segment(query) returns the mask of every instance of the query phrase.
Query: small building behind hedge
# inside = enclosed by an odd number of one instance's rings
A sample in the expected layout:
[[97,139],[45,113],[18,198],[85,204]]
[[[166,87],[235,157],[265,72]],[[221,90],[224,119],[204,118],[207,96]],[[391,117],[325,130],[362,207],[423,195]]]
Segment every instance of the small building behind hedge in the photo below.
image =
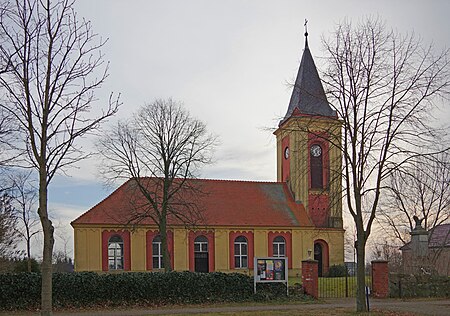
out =
[[[168,241],[172,264],[175,270],[187,270],[203,272],[221,271],[226,272],[238,271],[252,273],[254,257],[289,257],[289,275],[301,275],[301,260],[313,258],[319,261],[319,274],[326,273],[330,265],[341,265],[344,261],[344,231],[342,227],[341,175],[341,153],[337,145],[341,139],[341,124],[335,112],[329,106],[306,40],[305,47],[287,112],[274,133],[277,140],[277,182],[236,181],[199,179],[190,179],[190,185],[200,186],[203,193],[195,202],[202,211],[202,219],[194,228],[187,228],[175,218],[168,218]],[[129,193],[134,191],[133,180],[129,180],[105,199],[72,222],[74,230],[75,271],[154,271],[162,268],[161,243],[157,226],[148,218],[132,228],[128,224],[135,202],[144,197],[136,196],[132,200]],[[153,178],[146,178],[148,182],[159,181]]]
[[432,230],[428,231],[428,248],[427,257],[418,261],[417,257],[414,253],[410,242],[401,247],[402,255],[403,272],[407,274],[422,272],[418,269],[423,266],[425,269],[442,276],[450,276],[450,224],[442,224],[437,226]]

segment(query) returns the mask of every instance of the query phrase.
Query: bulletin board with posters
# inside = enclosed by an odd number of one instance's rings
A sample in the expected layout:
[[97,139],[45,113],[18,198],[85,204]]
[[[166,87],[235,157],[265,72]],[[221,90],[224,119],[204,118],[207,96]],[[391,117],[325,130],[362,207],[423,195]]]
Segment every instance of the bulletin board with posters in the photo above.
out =
[[256,294],[256,283],[267,283],[280,282],[286,284],[287,294],[288,292],[288,258],[284,257],[254,257],[254,291]]

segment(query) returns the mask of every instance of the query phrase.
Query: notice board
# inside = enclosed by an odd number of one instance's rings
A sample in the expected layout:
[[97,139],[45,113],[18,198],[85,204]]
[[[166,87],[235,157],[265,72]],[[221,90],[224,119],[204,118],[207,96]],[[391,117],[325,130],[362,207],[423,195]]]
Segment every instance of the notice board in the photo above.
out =
[[288,289],[288,258],[284,257],[254,257],[254,291],[256,294],[256,283],[265,283],[278,282],[285,283]]

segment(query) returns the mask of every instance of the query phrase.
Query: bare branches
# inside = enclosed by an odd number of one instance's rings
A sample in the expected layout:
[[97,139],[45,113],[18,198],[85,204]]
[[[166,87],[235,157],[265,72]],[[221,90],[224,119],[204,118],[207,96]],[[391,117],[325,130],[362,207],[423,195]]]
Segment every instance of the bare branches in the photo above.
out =
[[[338,27],[334,35],[334,39],[323,43],[329,56],[329,66],[324,76],[333,105],[343,123],[344,135],[342,151],[345,165],[344,176],[349,196],[358,195],[373,201],[368,224],[372,222],[378,205],[379,193],[389,175],[401,166],[407,164],[425,152],[432,153],[432,141],[436,134],[430,124],[430,112],[436,105],[436,97],[448,96],[450,84],[448,50],[434,57],[432,47],[423,47],[414,35],[404,36],[385,30],[385,25],[377,19],[370,19],[355,27],[346,21]],[[348,200],[350,211],[354,218],[360,206],[359,198],[354,200]],[[366,225],[365,231],[370,232],[370,225]]]
[[166,269],[170,270],[170,263],[167,245],[166,232],[168,221],[172,220],[187,226],[198,224],[202,219],[200,206],[195,200],[203,193],[198,183],[193,180],[202,166],[211,162],[212,152],[216,144],[216,138],[207,133],[205,124],[198,120],[193,118],[179,104],[170,100],[158,100],[141,108],[131,121],[119,122],[116,127],[104,135],[98,144],[99,152],[103,159],[100,171],[108,183],[114,182],[118,179],[131,179],[128,186],[131,205],[134,205],[127,223],[136,224],[147,218],[151,219],[159,228],[164,252],[163,256]]
[[17,223],[17,217],[15,216],[14,209],[11,202],[11,196],[6,192],[2,192],[0,198],[0,253],[1,253],[0,257],[6,257],[11,254],[13,254],[15,249],[18,242],[17,229],[16,231]]
[[397,170],[390,176],[390,185],[380,209],[382,215],[379,219],[381,225],[385,227],[386,232],[392,234],[404,243],[408,241],[405,237],[408,233],[414,229],[413,215],[417,216],[423,220],[423,226],[426,230],[433,231],[434,227],[448,222],[450,218],[450,173],[449,156],[446,152],[437,156],[434,161],[425,158],[417,159],[412,168]]
[[18,224],[16,229],[18,236],[26,243],[26,250],[28,271],[31,272],[31,243],[33,238],[42,232],[39,227],[39,218],[36,211],[38,199],[38,191],[33,182],[32,176],[32,172],[28,172],[26,173],[17,171],[13,171],[9,176],[9,180],[11,183],[12,202],[14,206],[14,214],[18,221]]
[[7,72],[0,77],[0,85],[6,93],[6,100],[1,106],[3,110],[13,116],[21,127],[31,160],[36,167],[45,162],[49,181],[57,170],[65,168],[86,156],[73,140],[83,136],[91,130],[97,128],[99,123],[115,113],[119,104],[117,100],[110,100],[108,107],[96,117],[92,116],[95,90],[99,88],[107,77],[108,66],[104,61],[104,56],[100,50],[106,42],[93,32],[90,21],[78,20],[72,6],[73,2],[65,0],[56,3],[32,1],[24,4],[10,5],[4,8],[5,14],[0,22],[0,29],[4,36],[1,48],[1,58],[10,60]]
[[20,155],[20,151],[17,151],[14,144],[15,142],[15,138],[17,135],[17,128],[14,120],[12,116],[7,112],[0,108],[0,168],[10,165],[15,162]]
[[[404,36],[392,31],[388,31],[379,18],[369,18],[355,26],[349,21],[342,22],[335,31],[332,38],[323,42],[328,58],[328,67],[323,75],[332,104],[342,122],[343,136],[341,149],[344,166],[343,170],[344,188],[348,208],[356,226],[358,243],[357,247],[359,268],[363,269],[365,258],[365,245],[378,211],[382,194],[388,186],[391,175],[401,170],[405,170],[421,157],[426,159],[441,151],[447,151],[449,147],[436,147],[434,142],[439,134],[431,125],[432,110],[438,106],[438,101],[443,98],[448,98],[450,90],[450,68],[449,51],[445,50],[435,55],[433,46],[424,46],[422,42],[413,35]],[[365,311],[363,275],[358,275],[358,311]],[[390,213],[386,219],[392,223],[396,220]]]
[[89,155],[83,152],[81,147],[77,145],[77,140],[98,127],[100,123],[116,113],[119,105],[118,100],[110,99],[104,110],[97,110],[93,107],[95,101],[94,92],[101,87],[108,75],[108,66],[101,51],[105,41],[92,31],[90,22],[77,17],[73,7],[74,0],[33,0],[21,1],[3,2],[0,6],[0,62],[2,67],[0,75],[0,89],[2,93],[1,111],[5,112],[18,124],[19,136],[15,144],[16,148],[27,153],[27,165],[36,169],[39,177],[39,206],[38,211],[43,229],[44,241],[42,273],[42,315],[50,315],[52,307],[52,250],[54,242],[54,228],[47,211],[47,188],[54,175]]

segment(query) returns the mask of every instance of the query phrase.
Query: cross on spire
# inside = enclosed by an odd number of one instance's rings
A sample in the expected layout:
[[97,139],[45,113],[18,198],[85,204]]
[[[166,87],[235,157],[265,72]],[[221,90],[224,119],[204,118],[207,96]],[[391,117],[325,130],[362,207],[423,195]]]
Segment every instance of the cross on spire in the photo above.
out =
[[305,38],[305,47],[308,47],[308,36],[307,25],[308,21],[309,20],[305,19],[304,28],[305,26],[305,34],[304,32]]

